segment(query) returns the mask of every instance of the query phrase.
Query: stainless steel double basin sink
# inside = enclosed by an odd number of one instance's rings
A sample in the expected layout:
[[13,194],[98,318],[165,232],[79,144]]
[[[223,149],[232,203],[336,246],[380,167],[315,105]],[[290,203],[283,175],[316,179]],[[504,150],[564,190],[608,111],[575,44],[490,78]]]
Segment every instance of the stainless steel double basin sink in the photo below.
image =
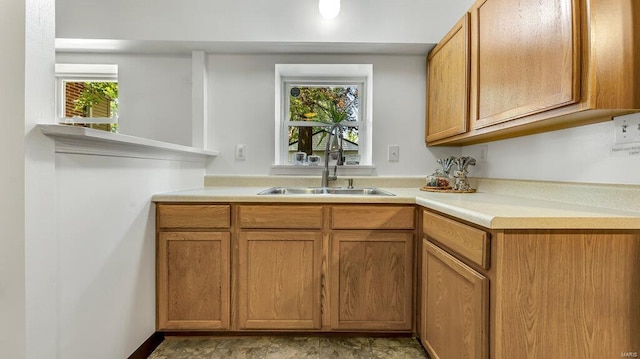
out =
[[260,195],[339,195],[362,196],[395,196],[395,194],[374,187],[360,188],[332,187],[273,187],[257,193]]

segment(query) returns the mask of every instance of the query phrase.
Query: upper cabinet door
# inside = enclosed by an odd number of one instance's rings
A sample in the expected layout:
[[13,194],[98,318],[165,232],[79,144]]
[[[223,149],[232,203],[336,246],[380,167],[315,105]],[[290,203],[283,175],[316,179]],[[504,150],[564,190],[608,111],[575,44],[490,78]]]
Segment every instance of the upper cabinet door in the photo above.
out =
[[476,129],[573,104],[580,100],[580,49],[579,12],[572,0],[522,1],[505,0],[487,0],[476,2],[471,11],[471,43],[473,58],[471,62],[471,105],[470,112],[472,128]]
[[467,132],[468,128],[469,80],[469,14],[465,15],[430,53],[427,59],[427,71],[428,75],[427,96],[426,143]]

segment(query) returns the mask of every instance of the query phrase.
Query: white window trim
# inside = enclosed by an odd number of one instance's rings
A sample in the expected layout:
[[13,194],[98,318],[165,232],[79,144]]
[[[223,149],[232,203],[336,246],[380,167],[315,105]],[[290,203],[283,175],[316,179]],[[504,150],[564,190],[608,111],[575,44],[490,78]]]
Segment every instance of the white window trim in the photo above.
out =
[[[72,123],[73,119],[65,117],[65,82],[85,82],[89,81],[110,82],[118,82],[118,65],[106,64],[55,64],[56,88],[56,115],[59,123]],[[82,119],[83,124],[90,121],[96,123],[113,123],[115,119],[98,118]]]
[[341,80],[357,80],[351,82],[362,82],[363,97],[361,96],[363,114],[357,123],[359,128],[359,142],[360,166],[345,166],[343,170],[349,174],[350,168],[362,175],[362,170],[372,173],[375,169],[372,162],[372,124],[373,118],[372,114],[373,82],[373,64],[275,64],[275,129],[274,170],[288,174],[293,172],[308,173],[310,169],[303,169],[288,163],[288,154],[281,142],[287,139],[287,122],[282,118],[287,112],[285,101],[286,83],[294,81],[325,81],[337,78]]

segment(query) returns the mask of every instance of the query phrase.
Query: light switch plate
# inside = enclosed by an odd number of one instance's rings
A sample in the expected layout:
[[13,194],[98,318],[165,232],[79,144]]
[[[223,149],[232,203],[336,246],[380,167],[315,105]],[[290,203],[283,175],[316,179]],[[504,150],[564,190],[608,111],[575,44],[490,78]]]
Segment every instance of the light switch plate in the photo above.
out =
[[389,145],[388,148],[388,160],[391,161],[399,161],[399,145]]
[[635,143],[640,142],[640,113],[631,114],[617,117],[614,118],[614,138],[615,144]]

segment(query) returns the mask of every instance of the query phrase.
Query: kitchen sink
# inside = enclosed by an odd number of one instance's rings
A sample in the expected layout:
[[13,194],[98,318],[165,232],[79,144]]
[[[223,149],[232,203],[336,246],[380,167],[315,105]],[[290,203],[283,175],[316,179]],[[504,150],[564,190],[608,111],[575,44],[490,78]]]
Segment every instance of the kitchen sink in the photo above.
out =
[[260,195],[343,195],[366,196],[395,196],[395,194],[374,187],[360,188],[332,187],[273,187],[257,193]]

